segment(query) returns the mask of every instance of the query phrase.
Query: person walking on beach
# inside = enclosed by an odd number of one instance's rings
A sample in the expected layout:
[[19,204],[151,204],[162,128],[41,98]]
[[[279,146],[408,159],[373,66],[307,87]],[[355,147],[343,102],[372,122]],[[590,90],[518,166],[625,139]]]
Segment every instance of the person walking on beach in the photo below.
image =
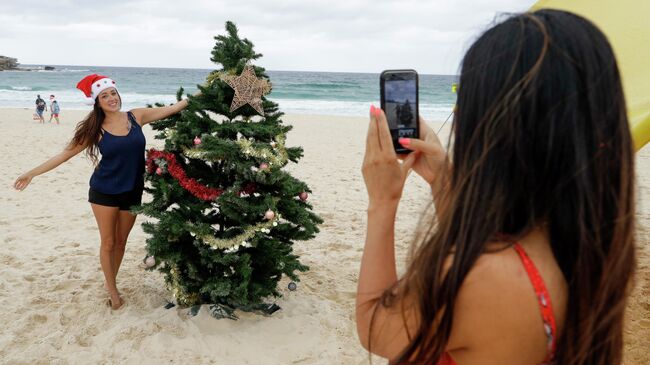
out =
[[114,309],[120,308],[123,303],[116,285],[116,279],[123,257],[128,236],[134,224],[136,216],[129,211],[130,207],[140,205],[143,192],[145,160],[144,162],[145,138],[141,128],[145,125],[179,112],[188,105],[187,99],[166,107],[134,109],[126,112],[121,111],[122,101],[115,82],[107,77],[95,74],[83,78],[76,86],[94,103],[93,109],[76,127],[74,136],[63,151],[18,177],[14,183],[15,189],[23,191],[34,178],[57,167],[82,151],[96,164],[98,151],[102,155],[90,179],[89,202],[96,220],[101,241],[100,252],[100,261],[105,280],[105,286],[110,296],[109,305]]
[[43,114],[45,110],[46,112],[47,107],[45,101],[39,96],[41,95],[37,95],[37,98],[35,102],[36,106],[36,112],[39,122],[40,123],[44,124],[44,119]]
[[[362,170],[369,198],[366,242],[361,263],[356,301],[356,325],[361,344],[373,353],[391,360],[390,364],[531,364],[614,365],[622,362],[624,314],[635,268],[635,180],[633,148],[620,76],[612,49],[602,32],[584,18],[564,11],[544,10],[512,16],[489,29],[468,49],[462,63],[449,155],[432,130],[422,120],[420,139],[400,139],[400,144],[413,151],[398,162],[383,110],[372,107]],[[420,221],[420,235],[405,273],[398,279],[395,263],[394,244],[395,217],[406,177],[411,168],[430,185],[436,214]]]
[[59,119],[60,107],[54,95],[50,95],[50,109],[51,115],[49,121],[50,124],[52,122],[52,118],[55,118],[57,126],[59,123],[60,125]]

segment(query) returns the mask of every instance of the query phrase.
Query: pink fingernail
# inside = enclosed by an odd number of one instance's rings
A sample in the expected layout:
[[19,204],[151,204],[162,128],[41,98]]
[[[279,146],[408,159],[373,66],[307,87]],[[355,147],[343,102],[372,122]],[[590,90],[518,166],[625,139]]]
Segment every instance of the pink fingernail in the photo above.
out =
[[370,114],[373,115],[375,114],[375,109],[374,105],[371,104],[370,109]]
[[375,108],[374,111],[374,116],[378,118],[379,117],[380,117],[381,112],[381,108]]
[[411,140],[408,138],[399,138],[398,141],[401,145],[405,147],[409,147]]

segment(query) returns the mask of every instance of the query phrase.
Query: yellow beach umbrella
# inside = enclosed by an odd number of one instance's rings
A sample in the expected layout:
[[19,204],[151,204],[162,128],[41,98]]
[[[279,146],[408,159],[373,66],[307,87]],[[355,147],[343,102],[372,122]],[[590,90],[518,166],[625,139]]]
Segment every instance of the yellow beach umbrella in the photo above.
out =
[[650,0],[540,0],[533,6],[532,10],[537,10],[543,8],[549,8],[569,11],[580,15],[588,19],[598,26],[606,35],[614,49],[622,77],[629,117],[636,150],[640,150],[646,143],[650,142]]

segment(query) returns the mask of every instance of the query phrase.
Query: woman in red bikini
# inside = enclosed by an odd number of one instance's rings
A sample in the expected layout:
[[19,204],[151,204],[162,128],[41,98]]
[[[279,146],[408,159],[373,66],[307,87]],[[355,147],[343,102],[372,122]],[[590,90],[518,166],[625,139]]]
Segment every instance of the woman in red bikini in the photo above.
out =
[[[621,82],[614,55],[604,35],[589,21],[567,12],[545,10],[513,16],[488,30],[471,47],[463,58],[450,152],[446,152],[432,130],[422,121],[420,139],[401,139],[400,143],[413,151],[400,163],[394,151],[383,111],[372,107],[363,172],[369,196],[367,236],[360,271],[356,308],[357,329],[362,345],[373,353],[391,360],[391,364],[523,364],[621,364],[623,316],[635,266],[634,215],[634,158]],[[431,185],[437,216],[420,222],[424,237],[418,243],[405,273],[397,278],[394,254],[394,222],[404,183],[411,168]]]

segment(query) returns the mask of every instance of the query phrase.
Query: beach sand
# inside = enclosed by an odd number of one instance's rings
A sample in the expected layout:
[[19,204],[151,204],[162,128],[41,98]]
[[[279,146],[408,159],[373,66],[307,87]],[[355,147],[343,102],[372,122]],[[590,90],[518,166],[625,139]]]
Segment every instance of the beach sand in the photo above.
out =
[[[367,198],[360,170],[364,149],[367,118],[286,115],[285,121],[295,126],[288,136],[288,146],[304,146],[305,155],[298,165],[292,163],[288,168],[294,176],[307,182],[314,192],[309,198],[316,212],[325,220],[320,233],[313,241],[295,243],[295,250],[312,270],[302,275],[296,291],[287,290],[287,280],[281,281],[283,297],[276,302],[283,308],[270,317],[242,313],[238,321],[211,319],[206,306],[193,318],[186,309],[162,308],[171,297],[159,273],[145,271],[142,264],[146,237],[139,225],[148,218],[139,216],[131,235],[117,281],[127,305],[118,311],[108,309],[98,257],[99,235],[87,198],[88,182],[92,169],[87,159],[77,156],[53,171],[35,178],[24,192],[16,192],[11,186],[17,176],[60,151],[70,139],[75,124],[85,113],[78,110],[61,113],[62,125],[35,123],[29,109],[0,109],[0,154],[5,155],[0,182],[0,243],[0,364],[13,364],[368,364],[368,354],[358,343],[353,319],[356,282],[364,239]],[[639,258],[636,287],[628,307],[625,348],[626,364],[650,364],[650,250],[647,239],[650,222],[650,146],[637,155]],[[403,267],[416,224],[429,198],[428,188],[413,175],[407,183],[396,226],[398,264]],[[151,127],[144,127],[149,147],[162,147],[162,142],[154,139]]]

